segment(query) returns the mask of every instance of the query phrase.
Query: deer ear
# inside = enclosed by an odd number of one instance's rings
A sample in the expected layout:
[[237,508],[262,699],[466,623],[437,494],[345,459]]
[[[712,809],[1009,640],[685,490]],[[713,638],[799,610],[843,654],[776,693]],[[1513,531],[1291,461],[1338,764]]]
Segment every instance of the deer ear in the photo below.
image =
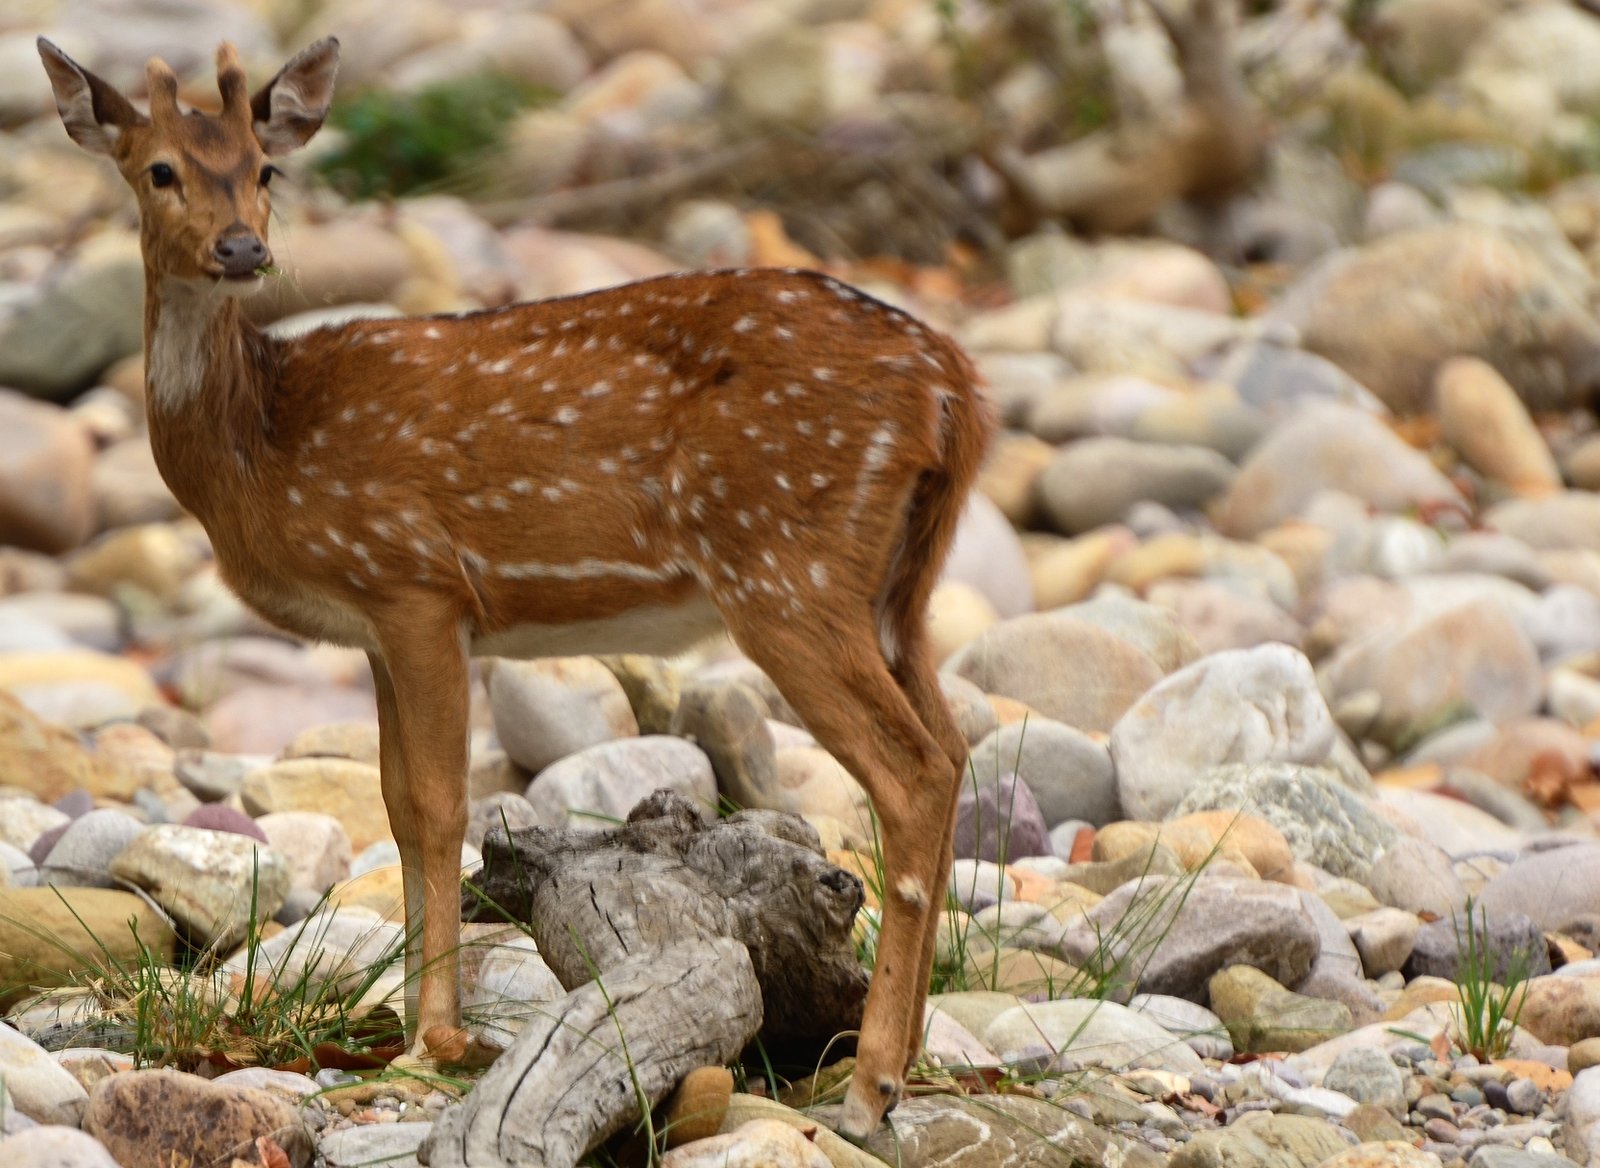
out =
[[288,153],[304,145],[321,127],[330,107],[338,64],[339,42],[330,36],[316,42],[292,58],[275,77],[259,90],[250,101],[253,125],[258,140],[268,155],[275,156]]
[[38,50],[52,86],[58,110],[68,135],[88,152],[111,156],[120,131],[134,126],[145,125],[147,121],[116,88],[76,63],[49,40],[41,37],[37,40]]

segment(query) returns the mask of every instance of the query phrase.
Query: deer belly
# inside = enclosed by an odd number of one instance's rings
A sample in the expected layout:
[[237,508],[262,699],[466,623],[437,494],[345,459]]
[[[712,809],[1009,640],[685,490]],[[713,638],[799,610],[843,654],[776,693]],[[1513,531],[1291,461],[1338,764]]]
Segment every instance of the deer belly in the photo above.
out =
[[471,652],[476,656],[497,656],[525,658],[615,653],[639,653],[666,657],[680,653],[725,630],[714,604],[698,590],[681,602],[667,605],[640,606],[609,617],[562,623],[526,623],[471,638]]
[[309,640],[368,650],[376,648],[376,641],[371,626],[358,611],[324,594],[307,589],[296,591],[258,588],[239,592],[242,599],[270,622],[287,631]]

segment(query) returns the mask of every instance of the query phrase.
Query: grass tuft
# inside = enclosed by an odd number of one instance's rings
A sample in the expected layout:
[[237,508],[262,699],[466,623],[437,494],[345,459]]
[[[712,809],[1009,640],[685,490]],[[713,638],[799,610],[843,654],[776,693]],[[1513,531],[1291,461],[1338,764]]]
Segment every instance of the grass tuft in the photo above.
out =
[[1462,1049],[1483,1061],[1505,1055],[1527,995],[1527,983],[1533,968],[1533,955],[1521,947],[1508,955],[1503,968],[1489,942],[1487,913],[1469,897],[1463,914],[1452,918],[1457,946],[1456,982],[1460,1001],[1456,1013],[1458,1041]]
[[[404,1045],[399,1014],[385,1007],[381,983],[404,952],[403,935],[372,954],[330,956],[325,943],[328,916],[319,909],[300,923],[292,940],[273,958],[266,950],[257,901],[258,882],[253,878],[248,924],[239,962],[231,962],[214,947],[187,951],[172,965],[139,938],[136,923],[130,919],[134,957],[121,958],[79,918],[98,952],[72,954],[81,967],[65,987],[34,998],[35,1005],[54,1005],[63,1024],[46,1039],[54,1049],[93,1045],[128,1055],[138,1067],[170,1067],[186,1071],[256,1065],[314,1070],[328,1064],[379,1066]],[[46,942],[55,942],[21,922],[12,922]],[[77,916],[66,896],[56,890],[64,905]]]

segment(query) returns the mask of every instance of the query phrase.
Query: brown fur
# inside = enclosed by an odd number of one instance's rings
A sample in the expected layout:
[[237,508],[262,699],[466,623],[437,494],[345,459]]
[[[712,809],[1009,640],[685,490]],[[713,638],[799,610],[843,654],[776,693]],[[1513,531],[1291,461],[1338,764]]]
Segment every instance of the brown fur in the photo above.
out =
[[[212,249],[229,234],[266,238],[269,197],[258,179],[269,151],[314,133],[331,90],[332,51],[325,42],[303,53],[248,104],[232,50],[218,54],[226,107],[219,119],[179,113],[164,65],[151,64],[155,110],[149,119],[48,45],[41,48],[70,131],[88,146],[105,145],[139,196],[147,276],[146,345],[150,431],[158,466],[177,497],[208,529],[224,579],[251,605],[290,631],[367,649],[377,682],[384,796],[403,861],[409,921],[422,930],[408,957],[417,1032],[447,1045],[456,1023],[457,866],[465,814],[467,656],[475,645],[602,643],[631,612],[648,614],[622,632],[690,637],[713,607],[740,646],[766,670],[820,740],[863,782],[880,814],[890,887],[907,891],[889,898],[845,1126],[863,1135],[893,1101],[917,1047],[965,743],[944,704],[927,646],[926,606],[984,449],[990,423],[971,364],[955,345],[904,314],[817,273],[769,270],[678,275],[595,293],[462,316],[357,322],[281,343],[257,333],[218,277]],[[155,188],[149,167],[159,160],[176,171],[173,187]]]

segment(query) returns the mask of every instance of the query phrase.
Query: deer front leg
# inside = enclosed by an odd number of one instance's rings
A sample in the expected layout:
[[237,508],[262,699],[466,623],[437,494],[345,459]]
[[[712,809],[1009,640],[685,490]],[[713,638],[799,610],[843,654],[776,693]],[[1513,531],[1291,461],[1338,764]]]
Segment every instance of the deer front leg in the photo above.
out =
[[456,622],[420,620],[414,609],[393,627],[380,630],[382,660],[374,663],[380,714],[380,746],[385,804],[401,855],[407,905],[407,1031],[413,1056],[446,1062],[465,1041],[459,1030],[458,954],[460,930],[460,858],[466,823],[466,774],[468,759],[468,707],[467,654],[464,636]]
[[419,988],[422,969],[421,922],[424,916],[425,898],[416,819],[413,814],[406,781],[399,729],[400,718],[394,684],[386,662],[376,653],[369,653],[377,704],[379,731],[379,757],[383,796],[392,832],[401,857],[406,928],[405,947],[405,1021],[408,1039],[414,1039],[419,1005]]

